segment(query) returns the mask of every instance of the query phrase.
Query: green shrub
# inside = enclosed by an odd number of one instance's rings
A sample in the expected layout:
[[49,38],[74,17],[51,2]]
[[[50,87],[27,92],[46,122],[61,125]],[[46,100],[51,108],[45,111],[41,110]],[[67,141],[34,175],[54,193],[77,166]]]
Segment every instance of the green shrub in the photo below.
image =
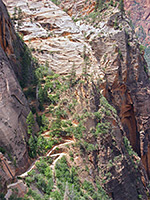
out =
[[56,177],[58,181],[57,180],[58,184],[58,188],[60,189],[61,193],[62,194],[64,195],[66,184],[67,183],[68,183],[68,187],[72,188],[73,185],[74,189],[74,193],[78,196],[78,195],[81,196],[78,194],[80,191],[80,184],[79,179],[77,175],[76,169],[73,166],[70,170],[69,168],[65,157],[62,158],[62,159],[57,162],[55,169]]
[[145,46],[141,44],[140,44],[139,48],[141,53],[143,53],[145,50]]
[[36,162],[36,166],[39,172],[43,174],[45,174],[45,170],[48,168],[48,164],[42,159],[40,161]]
[[123,140],[124,144],[127,151],[130,156],[135,155],[137,156],[136,152],[133,151],[135,150],[133,150],[131,145],[127,137],[125,136],[124,135]]
[[3,154],[7,151],[2,147],[0,147],[0,152],[2,152]]
[[57,5],[58,5],[62,2],[59,0],[52,0],[53,3]]
[[3,193],[1,193],[0,196],[0,200],[7,200],[5,198],[5,194]]
[[63,200],[63,198],[60,192],[56,190],[57,191],[52,192],[50,196],[51,196],[53,200]]
[[35,123],[33,114],[30,110],[30,112],[27,117],[26,121],[28,130],[28,134],[31,134],[29,135],[33,134],[33,128]]
[[47,184],[45,179],[43,175],[41,174],[36,174],[35,179],[35,181],[37,188],[45,193],[46,193],[47,188]]
[[36,191],[32,190],[31,189],[30,187],[27,193],[28,196],[32,196],[34,200],[41,200],[41,195],[39,195]]
[[29,155],[31,158],[35,158],[37,155],[37,138],[35,135],[34,137],[31,135],[28,142],[29,148]]

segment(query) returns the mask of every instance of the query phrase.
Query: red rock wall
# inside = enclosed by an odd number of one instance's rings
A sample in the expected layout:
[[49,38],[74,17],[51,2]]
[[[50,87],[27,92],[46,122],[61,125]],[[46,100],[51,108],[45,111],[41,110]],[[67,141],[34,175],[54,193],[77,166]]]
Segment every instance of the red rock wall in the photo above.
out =
[[141,26],[143,27],[143,31],[144,31],[146,35],[143,38],[142,34],[139,38],[141,42],[145,45],[147,44],[150,45],[150,1],[148,0],[135,0],[137,1],[129,0],[124,0],[125,8],[128,14],[129,13],[130,15],[132,20],[134,25],[135,25],[135,31],[138,33],[141,31],[139,30]]

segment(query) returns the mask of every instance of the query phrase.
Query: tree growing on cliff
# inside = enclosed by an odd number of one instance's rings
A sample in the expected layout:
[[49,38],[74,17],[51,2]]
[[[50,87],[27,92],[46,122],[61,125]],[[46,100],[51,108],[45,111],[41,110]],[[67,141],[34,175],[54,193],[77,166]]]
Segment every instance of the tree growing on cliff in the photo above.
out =
[[28,134],[32,135],[33,133],[33,129],[35,122],[34,117],[32,112],[30,110],[30,113],[28,115],[26,121],[28,130],[27,128],[28,131]]
[[104,0],[96,0],[95,11],[99,10],[97,9],[102,9],[102,6],[104,2]]
[[119,4],[119,8],[121,12],[122,17],[125,11],[124,8],[124,0],[120,0]]
[[14,11],[12,21],[13,19],[13,23],[17,18],[17,15],[16,17],[17,13],[17,7],[14,7]]

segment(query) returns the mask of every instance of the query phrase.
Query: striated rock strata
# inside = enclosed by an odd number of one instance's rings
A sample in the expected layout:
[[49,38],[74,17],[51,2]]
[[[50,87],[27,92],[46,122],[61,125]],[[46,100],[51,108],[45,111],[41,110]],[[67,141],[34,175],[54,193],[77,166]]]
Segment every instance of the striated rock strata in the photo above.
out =
[[141,0],[131,1],[125,0],[125,8],[131,17],[132,20],[134,25],[135,25],[135,29],[137,33],[139,36],[140,41],[145,45],[150,45],[150,38],[149,34],[150,26],[149,24],[150,20],[150,1],[148,0]]
[[[104,180],[103,186],[111,198],[117,200],[122,199],[126,200],[131,199],[138,199],[142,194],[142,199],[147,199],[146,191],[148,183],[147,175],[150,176],[150,157],[149,112],[150,85],[147,70],[147,66],[142,53],[139,49],[139,45],[129,20],[126,16],[122,16],[117,7],[109,6],[103,9],[101,13],[92,13],[88,16],[77,17],[76,24],[71,17],[50,1],[15,1],[7,0],[7,5],[12,17],[14,16],[14,7],[22,10],[21,24],[18,24],[18,19],[14,20],[17,30],[23,34],[25,42],[29,45],[35,56],[42,65],[48,61],[50,69],[60,74],[69,74],[74,65],[78,78],[86,72],[86,76],[91,78],[90,81],[86,78],[80,82],[78,79],[75,83],[75,88],[69,90],[66,99],[69,99],[74,94],[78,104],[74,112],[81,115],[87,112],[82,108],[86,108],[91,115],[86,117],[86,121],[84,125],[86,129],[83,134],[83,139],[80,145],[84,153],[77,161],[77,165],[81,168],[87,163],[90,169],[88,178],[86,173],[81,173],[83,180],[87,178],[95,184],[97,175],[101,179],[103,176]],[[67,1],[63,1],[65,3],[59,6],[68,9],[69,14],[75,16],[75,8],[84,13],[84,1]],[[93,136],[92,127],[95,129],[97,124],[105,122],[105,116],[111,124],[112,133],[109,128],[104,135]],[[117,117],[113,111],[107,117],[101,104],[101,92],[108,99],[109,103],[115,107],[120,120]],[[130,148],[124,144],[123,139],[126,134],[134,150],[138,155],[131,155]],[[98,148],[86,151],[86,143],[91,143]],[[103,115],[102,119],[92,118],[93,112],[97,112]],[[94,1],[91,8],[86,7],[86,13],[93,11]],[[106,105],[110,108],[107,101],[104,101]],[[71,112],[70,120],[73,120]],[[147,172],[146,176],[143,164]],[[84,162],[82,156],[86,158]],[[113,164],[109,163],[113,159]],[[76,151],[75,147],[72,151]],[[72,5],[72,10],[69,5]],[[110,117],[111,115],[116,117]],[[141,156],[142,162],[140,161]]]
[[125,8],[129,16],[131,17],[133,25],[134,25],[136,33],[141,43],[146,47],[145,52],[145,57],[148,64],[150,67],[150,58],[149,54],[150,50],[150,14],[150,1],[148,0],[142,0],[130,1],[126,0],[124,1],[125,5]]

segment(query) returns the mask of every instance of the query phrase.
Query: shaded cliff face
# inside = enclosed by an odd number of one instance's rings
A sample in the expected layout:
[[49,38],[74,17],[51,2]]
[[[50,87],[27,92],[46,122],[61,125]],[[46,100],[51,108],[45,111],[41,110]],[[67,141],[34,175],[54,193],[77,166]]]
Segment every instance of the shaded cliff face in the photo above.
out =
[[144,45],[150,45],[149,29],[150,29],[149,23],[150,21],[150,2],[149,0],[145,0],[129,1],[125,0],[125,8],[131,17],[132,20],[134,25],[135,25],[135,30],[139,36],[140,37],[138,37],[143,44]]
[[26,46],[22,41],[18,35],[19,34],[16,34],[15,30],[11,23],[10,18],[4,4],[2,3],[1,2],[0,15],[1,19],[0,20],[1,25],[0,28],[0,43],[2,48],[6,54],[11,65],[18,79],[22,86],[26,86],[25,85],[33,80],[33,76],[31,66],[31,59],[30,55]]
[[[149,124],[149,112],[148,108],[149,102],[149,78],[147,74],[147,65],[142,54],[139,50],[139,45],[137,41],[129,19],[122,19],[120,14],[116,12],[117,13],[112,16],[108,13],[112,10],[104,11],[102,15],[105,13],[105,19],[101,16],[101,20],[95,18],[91,19],[87,17],[86,24],[92,23],[97,28],[93,31],[91,27],[78,22],[83,34],[85,34],[89,41],[93,40],[90,43],[97,59],[100,64],[101,68],[105,75],[106,82],[102,84],[104,88],[103,94],[106,96],[109,101],[117,110],[123,126],[125,132],[131,143],[134,150],[142,157],[143,163],[149,176],[150,173],[149,168],[150,170],[149,149]],[[68,1],[64,1],[64,6],[67,10],[69,14],[70,8],[76,8],[80,14],[86,12],[86,16],[89,11],[87,6],[90,2],[92,10],[93,3],[89,1],[85,5],[83,1],[75,1],[77,2],[69,7]],[[95,31],[99,31],[98,37],[95,37]],[[75,17],[75,12],[70,13]],[[134,9],[133,14],[138,9]],[[80,4],[82,6],[76,6]],[[136,4],[137,7],[140,4]],[[100,26],[101,30],[98,30]]]
[[[125,133],[117,116],[114,108],[110,106],[106,99],[100,94],[98,89],[102,86],[97,81],[93,82],[91,78],[82,78],[83,83],[78,83],[73,87],[71,87],[71,91],[66,92],[66,93],[60,97],[70,100],[67,102],[71,102],[70,96],[73,94],[72,99],[76,98],[77,103],[70,112],[73,111],[75,115],[68,115],[70,121],[71,119],[73,126],[75,122],[77,129],[82,126],[82,135],[77,135],[78,132],[74,135],[77,141],[77,146],[69,148],[69,152],[72,151],[73,153],[73,159],[74,163],[70,162],[71,158],[66,159],[71,166],[76,166],[78,170],[78,174],[82,184],[85,180],[95,184],[95,191],[98,191],[97,184],[98,182],[105,189],[110,198],[117,200],[122,199],[138,199],[139,195],[141,195],[143,199],[147,199],[146,191],[144,185],[148,183],[148,181],[145,174],[141,163],[139,163],[138,156],[133,154],[129,151],[128,146],[124,140],[123,136]],[[93,194],[92,194],[90,199],[94,199]],[[96,196],[100,198],[106,198],[104,197]],[[142,180],[145,180],[143,185]],[[125,192],[120,193],[120,190]]]
[[1,178],[0,185],[0,190],[7,183],[14,177],[16,173],[20,173],[29,165],[29,161],[27,149],[27,143],[28,139],[27,130],[26,118],[30,110],[27,102],[17,79],[17,76],[21,81],[22,77],[22,68],[21,63],[19,59],[20,54],[24,52],[23,44],[17,36],[11,23],[5,6],[1,0],[0,2],[0,45],[0,105],[0,145],[1,151],[7,158],[6,160],[2,155],[1,159],[2,165],[0,169],[0,174]]
[[[116,17],[118,22],[118,26],[126,28],[111,36],[108,36],[104,38],[100,38],[94,39],[93,46],[97,59],[101,61],[101,66],[103,66],[105,70],[105,75],[106,83],[103,84],[104,89],[103,93],[111,104],[117,109],[118,114],[120,118],[125,132],[131,143],[134,150],[142,157],[143,163],[149,176],[150,172],[149,161],[149,111],[149,97],[150,99],[149,88],[150,87],[149,78],[147,72],[147,65],[142,54],[139,50],[139,44],[138,44],[134,33],[130,25],[129,21],[122,19],[119,13],[115,13],[117,14],[108,19],[107,25],[110,27],[115,23]],[[103,55],[101,58],[101,52],[103,48]],[[110,44],[114,44],[112,45],[110,49]]]
[[[50,156],[44,156],[39,159],[31,172],[26,175],[22,175],[28,187],[28,196],[30,197],[37,193],[40,199],[44,199],[46,196],[50,198],[56,193],[60,200],[69,199],[66,197],[73,195],[74,199],[92,199],[102,199],[106,200],[111,199],[119,200],[121,199],[126,200],[142,198],[142,199],[147,200],[148,184],[148,179],[140,159],[137,154],[133,151],[129,143],[117,114],[116,110],[112,107],[100,92],[101,83],[100,80],[93,81],[93,77],[86,72],[79,76],[75,75],[70,76],[60,76],[57,74],[45,77],[42,81],[44,87],[50,87],[52,92],[48,93],[55,97],[57,93],[58,99],[56,104],[50,103],[44,108],[47,110],[46,115],[49,120],[49,129],[43,136],[57,139],[60,143],[53,148],[48,154]],[[64,159],[64,156],[67,161],[61,165],[61,158]],[[59,86],[56,90],[55,86],[57,82]],[[42,184],[40,184],[40,180],[42,180]],[[52,84],[51,87],[47,85]]]
[[[81,183],[85,180],[91,181],[95,188],[96,177],[112,199],[124,199],[124,200],[137,198],[147,199],[146,190],[148,183],[147,176],[138,155],[142,157],[143,163],[149,176],[149,116],[149,111],[147,106],[149,103],[149,82],[147,72],[147,65],[140,51],[134,32],[130,26],[129,19],[121,15],[118,8],[109,5],[101,12],[91,12],[95,5],[93,1],[91,7],[86,7],[87,12],[92,13],[85,17],[77,16],[76,23],[63,11],[50,1],[21,1],[7,1],[8,8],[14,17],[14,7],[22,10],[21,24],[18,24],[18,18],[16,21],[16,28],[19,32],[23,33],[26,43],[30,46],[39,62],[43,64],[47,59],[50,68],[60,74],[74,74],[73,70],[77,71],[77,78],[70,80],[71,84],[66,92],[64,92],[67,84],[65,83],[66,77],[62,77],[62,80],[57,79],[61,84],[65,84],[57,93],[61,99],[54,106],[52,103],[52,113],[49,117],[51,126],[51,120],[56,120],[55,115],[60,108],[62,113],[66,110],[67,116],[64,120],[64,115],[59,118],[63,121],[68,120],[72,122],[70,130],[76,138],[78,145],[71,148],[74,153],[74,158],[77,163],[72,163],[68,159],[68,165],[75,165],[84,170],[79,173],[81,177]],[[84,1],[63,1],[64,3],[64,8],[71,10],[70,5],[72,5],[72,15],[77,12],[84,11]],[[53,87],[48,86],[48,94],[53,97],[56,86],[55,81]],[[139,155],[134,154],[124,136],[126,135],[130,141],[133,148]],[[104,94],[110,104],[116,108],[120,121],[115,112],[101,94]],[[56,81],[56,76],[49,78],[47,81],[43,80],[43,85],[49,83],[49,79]],[[89,171],[85,169],[85,163],[88,165]],[[78,102],[74,105],[73,98]],[[82,132],[82,136],[79,136],[80,131]],[[80,115],[75,117],[73,114]],[[75,152],[79,152],[77,156]],[[88,1],[87,5],[91,4]]]
[[127,12],[130,16],[132,20],[133,24],[135,28],[136,33],[141,43],[145,46],[146,46],[145,53],[145,57],[147,61],[148,65],[150,65],[150,59],[149,55],[150,49],[150,14],[150,1],[148,0],[143,0],[131,1],[125,0],[125,8]]

